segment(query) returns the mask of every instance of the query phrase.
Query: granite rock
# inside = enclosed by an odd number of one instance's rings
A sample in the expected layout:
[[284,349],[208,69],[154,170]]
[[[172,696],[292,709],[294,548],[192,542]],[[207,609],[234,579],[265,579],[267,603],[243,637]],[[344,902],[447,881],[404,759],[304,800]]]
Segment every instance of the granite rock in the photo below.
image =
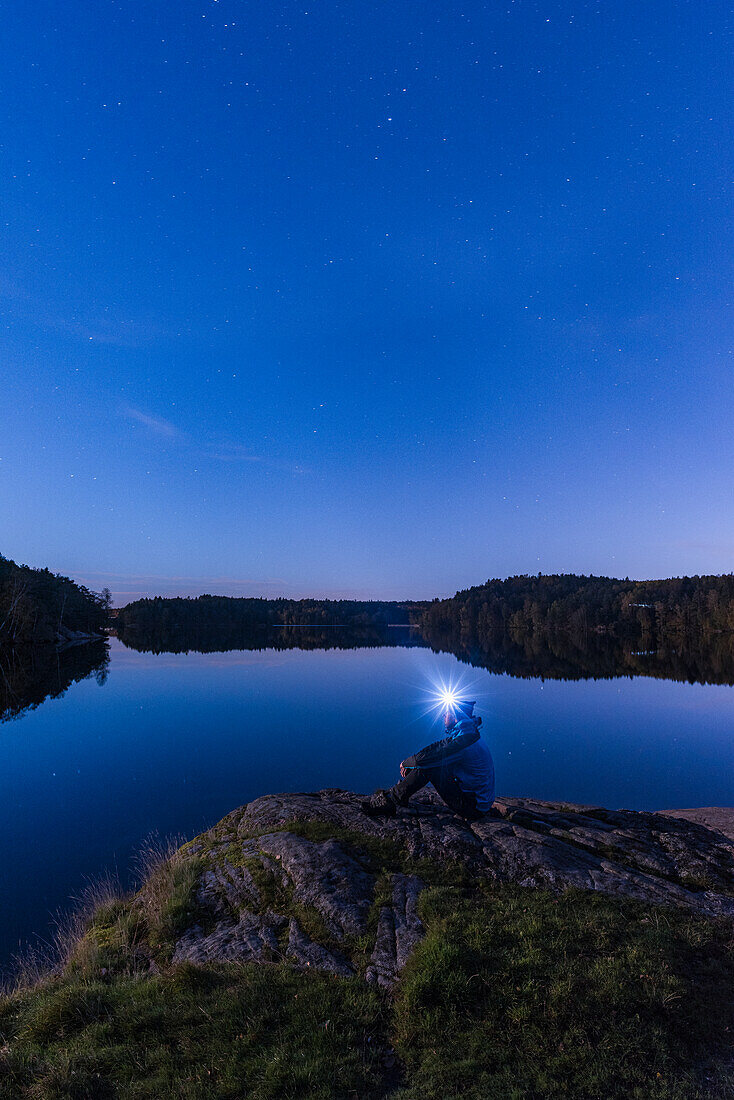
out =
[[[321,969],[344,977],[359,972],[380,987],[391,988],[424,933],[418,910],[422,888],[421,865],[461,872],[464,879],[559,891],[575,888],[690,910],[706,917],[734,918],[734,812],[715,809],[652,813],[522,798],[497,798],[492,813],[480,822],[467,823],[449,810],[434,791],[426,789],[392,817],[370,818],[360,810],[361,795],[341,790],[264,796],[233,812],[186,848],[204,862],[196,890],[196,919],[177,941],[173,958],[204,962],[219,959],[265,962],[286,958],[301,968]],[[379,875],[389,873],[390,903],[380,905],[370,925]],[[358,965],[356,944],[372,927],[374,938],[366,967]],[[379,852],[391,853],[392,867],[379,866]],[[313,913],[306,934],[302,918]]]

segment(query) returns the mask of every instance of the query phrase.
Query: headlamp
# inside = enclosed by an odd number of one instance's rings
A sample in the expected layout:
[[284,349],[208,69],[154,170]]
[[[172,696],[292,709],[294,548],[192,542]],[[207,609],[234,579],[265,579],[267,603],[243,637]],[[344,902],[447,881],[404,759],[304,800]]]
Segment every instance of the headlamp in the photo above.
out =
[[457,692],[451,688],[445,688],[440,691],[439,695],[441,703],[446,710],[453,710],[459,699]]

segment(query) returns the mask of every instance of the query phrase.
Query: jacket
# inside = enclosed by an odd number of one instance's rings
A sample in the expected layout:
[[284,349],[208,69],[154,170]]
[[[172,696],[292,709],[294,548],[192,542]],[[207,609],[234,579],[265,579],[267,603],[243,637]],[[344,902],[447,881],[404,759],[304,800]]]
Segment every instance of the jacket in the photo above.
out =
[[482,719],[473,717],[460,720],[447,736],[427,746],[403,761],[402,766],[407,770],[422,769],[438,771],[443,779],[454,779],[464,793],[473,795],[480,810],[485,813],[491,808],[495,793],[495,782],[494,765],[490,751],[480,737],[479,728]]

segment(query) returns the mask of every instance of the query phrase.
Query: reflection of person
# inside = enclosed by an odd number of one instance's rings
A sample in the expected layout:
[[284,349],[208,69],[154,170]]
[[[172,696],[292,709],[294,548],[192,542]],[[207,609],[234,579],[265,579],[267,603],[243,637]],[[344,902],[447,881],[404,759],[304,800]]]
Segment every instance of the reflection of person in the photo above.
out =
[[395,814],[399,806],[406,806],[411,796],[431,782],[445,803],[453,810],[469,821],[479,820],[488,813],[494,800],[495,788],[494,765],[489,749],[481,739],[479,729],[482,719],[473,714],[474,702],[457,701],[446,711],[445,720],[447,735],[403,761],[400,767],[401,780],[388,790],[377,790],[370,799],[362,802],[362,811],[371,816]]

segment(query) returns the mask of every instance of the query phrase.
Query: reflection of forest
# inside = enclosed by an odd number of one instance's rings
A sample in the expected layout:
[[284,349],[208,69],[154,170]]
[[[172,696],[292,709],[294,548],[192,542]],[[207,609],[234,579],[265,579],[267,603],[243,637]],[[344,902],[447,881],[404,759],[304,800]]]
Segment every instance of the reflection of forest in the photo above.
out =
[[72,683],[94,676],[101,685],[106,681],[109,663],[109,647],[105,641],[76,646],[60,651],[48,646],[30,649],[0,649],[0,721],[5,721],[18,717],[28,710],[37,707],[46,699],[62,695]]
[[301,649],[342,649],[396,646],[420,646],[451,653],[464,662],[493,672],[528,678],[575,679],[645,676],[705,683],[734,684],[734,635],[722,635],[696,645],[676,649],[644,650],[604,636],[592,636],[583,644],[562,636],[547,640],[535,634],[488,640],[466,632],[401,627],[293,626],[253,628],[249,626],[217,628],[208,624],[185,629],[160,626],[155,629],[128,631],[120,636],[126,647],[143,652],[219,652],[228,650]]
[[525,678],[541,678],[569,680],[643,676],[683,681],[716,684],[734,684],[734,635],[724,635],[676,649],[641,650],[606,637],[591,637],[584,643],[576,643],[562,636],[546,639],[532,633],[523,639],[508,637],[480,640],[471,634],[424,628],[422,632],[427,643],[436,651],[450,652],[464,662],[490,671]]
[[[643,676],[711,684],[734,684],[734,637],[725,634],[695,647],[641,651],[606,637],[594,637],[584,646],[563,638],[544,640],[533,634],[523,639],[480,640],[465,633],[401,627],[349,627],[283,626],[258,629],[219,630],[209,627],[187,632],[158,630],[123,638],[125,645],[140,652],[208,653],[235,650],[341,649],[418,646],[452,654],[465,663],[496,673],[518,677],[574,680]],[[0,651],[0,721],[7,721],[66,691],[71,684],[94,675],[101,685],[108,675],[109,649],[105,642],[77,646],[61,652],[46,648],[25,653]]]
[[292,626],[254,628],[248,625],[216,627],[206,623],[198,626],[190,625],[185,629],[160,626],[144,630],[128,630],[118,636],[128,648],[143,652],[165,652],[182,653],[192,651],[206,653],[234,650],[339,649],[368,648],[391,646],[423,646],[427,644],[418,632],[408,627],[369,626],[361,627],[337,626]]

